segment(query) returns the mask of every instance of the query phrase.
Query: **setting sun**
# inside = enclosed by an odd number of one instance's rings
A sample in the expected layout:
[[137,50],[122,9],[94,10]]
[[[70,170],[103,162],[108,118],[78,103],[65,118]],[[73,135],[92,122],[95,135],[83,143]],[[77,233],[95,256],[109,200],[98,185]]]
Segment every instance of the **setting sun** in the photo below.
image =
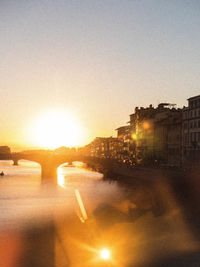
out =
[[57,147],[64,146],[71,147],[80,145],[83,135],[83,130],[80,125],[72,116],[67,113],[63,111],[52,111],[44,114],[39,117],[32,126],[31,133],[33,142],[38,146],[52,149]]

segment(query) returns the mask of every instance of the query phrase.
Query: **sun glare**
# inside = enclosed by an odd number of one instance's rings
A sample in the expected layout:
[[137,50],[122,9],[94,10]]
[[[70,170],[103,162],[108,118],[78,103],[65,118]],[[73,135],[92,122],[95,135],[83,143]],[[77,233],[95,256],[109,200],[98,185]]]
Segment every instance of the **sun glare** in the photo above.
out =
[[33,141],[36,145],[41,147],[53,149],[58,147],[63,146],[71,147],[80,145],[82,136],[83,135],[83,131],[80,126],[74,118],[70,115],[65,112],[61,111],[52,111],[42,115],[33,125],[31,131],[32,133]]
[[107,249],[103,249],[100,251],[100,255],[102,259],[106,260],[110,259],[110,251]]

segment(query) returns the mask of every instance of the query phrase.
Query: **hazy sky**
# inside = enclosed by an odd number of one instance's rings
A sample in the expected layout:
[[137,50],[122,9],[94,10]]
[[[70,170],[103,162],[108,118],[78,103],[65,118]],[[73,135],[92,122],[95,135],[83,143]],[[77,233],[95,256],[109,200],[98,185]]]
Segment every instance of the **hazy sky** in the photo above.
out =
[[163,1],[139,0],[55,0],[12,0],[0,0],[0,97],[1,103],[0,123],[1,127],[0,144],[11,143],[27,144],[27,126],[39,114],[47,110],[61,108],[67,110],[77,118],[88,132],[87,142],[96,136],[108,136],[116,134],[114,129],[126,123],[129,119],[129,114],[133,113],[135,106],[145,106],[151,103],[156,106],[160,102],[166,102],[176,103],[180,107],[187,104],[188,97],[200,94],[200,1],[190,0]]

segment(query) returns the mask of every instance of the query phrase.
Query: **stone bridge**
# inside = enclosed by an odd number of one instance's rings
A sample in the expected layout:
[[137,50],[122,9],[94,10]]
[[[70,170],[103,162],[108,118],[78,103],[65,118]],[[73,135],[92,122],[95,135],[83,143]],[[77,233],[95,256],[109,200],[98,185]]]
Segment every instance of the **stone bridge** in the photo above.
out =
[[14,165],[18,165],[18,161],[21,160],[29,160],[38,163],[41,167],[41,175],[42,181],[46,181],[50,180],[56,182],[57,180],[57,168],[61,165],[65,163],[72,164],[73,161],[83,161],[85,157],[81,157],[78,155],[71,155],[59,154],[53,151],[34,151],[28,152],[30,151],[26,151],[24,152],[16,153],[12,153],[11,156],[12,161],[13,159]]
[[51,182],[57,183],[57,171],[58,167],[65,163],[72,164],[72,162],[76,161],[80,161],[85,163],[94,168],[95,168],[99,171],[100,171],[104,168],[109,168],[109,166],[112,166],[113,160],[109,159],[96,158],[92,157],[87,157],[83,155],[77,153],[69,154],[62,154],[57,152],[51,151],[46,151],[40,150],[42,151],[28,151],[17,153],[13,153],[8,157],[3,159],[8,159],[13,160],[14,164],[14,165],[18,165],[18,161],[23,159],[25,160],[29,160],[37,163],[40,164],[41,168],[41,178],[42,182],[49,181],[53,181]]

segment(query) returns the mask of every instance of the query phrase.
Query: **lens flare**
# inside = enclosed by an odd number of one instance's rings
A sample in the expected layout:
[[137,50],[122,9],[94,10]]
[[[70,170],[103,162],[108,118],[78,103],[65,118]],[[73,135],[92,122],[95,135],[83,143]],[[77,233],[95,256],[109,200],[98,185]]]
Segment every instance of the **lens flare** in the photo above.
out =
[[78,189],[75,189],[75,194],[77,201],[79,205],[82,216],[80,219],[82,222],[85,222],[88,218],[83,202],[79,191]]
[[135,134],[132,134],[132,138],[136,141],[138,138],[137,139],[137,134],[133,133]]
[[101,258],[105,260],[109,260],[110,258],[110,251],[107,249],[102,249],[100,252],[100,254]]

